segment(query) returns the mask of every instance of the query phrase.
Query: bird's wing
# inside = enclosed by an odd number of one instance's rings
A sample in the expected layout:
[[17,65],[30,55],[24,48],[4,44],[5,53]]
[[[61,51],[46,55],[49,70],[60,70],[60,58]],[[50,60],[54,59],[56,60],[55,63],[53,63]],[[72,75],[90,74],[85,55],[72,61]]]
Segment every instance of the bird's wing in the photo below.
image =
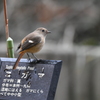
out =
[[28,49],[36,45],[41,42],[41,38],[39,37],[35,37],[33,38],[28,40],[28,38],[21,46],[21,51]]
[[18,46],[16,51],[18,51],[20,48],[21,46],[21,42]]

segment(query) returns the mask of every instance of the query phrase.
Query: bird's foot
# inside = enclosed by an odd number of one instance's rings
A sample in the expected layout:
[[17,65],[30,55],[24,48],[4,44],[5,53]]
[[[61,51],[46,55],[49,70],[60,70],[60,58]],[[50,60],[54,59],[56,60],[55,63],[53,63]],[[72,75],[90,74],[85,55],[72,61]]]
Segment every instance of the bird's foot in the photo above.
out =
[[41,59],[36,59],[31,62],[33,63],[39,63],[43,60]]
[[32,61],[31,62],[31,58],[30,56],[27,60],[31,63]]

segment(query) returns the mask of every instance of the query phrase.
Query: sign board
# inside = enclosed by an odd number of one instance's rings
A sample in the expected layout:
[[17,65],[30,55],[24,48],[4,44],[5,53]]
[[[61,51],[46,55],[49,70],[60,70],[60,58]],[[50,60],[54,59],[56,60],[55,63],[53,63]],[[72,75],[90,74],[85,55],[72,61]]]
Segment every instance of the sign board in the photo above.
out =
[[21,59],[21,60],[17,68],[18,69],[12,70],[14,64],[16,60],[15,58],[0,58],[0,100],[54,100],[54,98],[58,81],[61,68],[62,61],[58,60],[41,60],[40,62],[36,63],[34,63],[34,60],[31,64],[27,59]]

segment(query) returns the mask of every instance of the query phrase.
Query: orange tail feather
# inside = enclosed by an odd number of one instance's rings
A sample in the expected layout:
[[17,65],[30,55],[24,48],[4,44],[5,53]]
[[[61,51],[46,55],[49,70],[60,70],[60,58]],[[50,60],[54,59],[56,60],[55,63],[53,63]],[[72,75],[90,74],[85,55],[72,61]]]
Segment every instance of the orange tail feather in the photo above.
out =
[[21,52],[18,57],[13,67],[13,69],[17,69],[15,68],[17,67],[20,60],[24,54],[25,53]]

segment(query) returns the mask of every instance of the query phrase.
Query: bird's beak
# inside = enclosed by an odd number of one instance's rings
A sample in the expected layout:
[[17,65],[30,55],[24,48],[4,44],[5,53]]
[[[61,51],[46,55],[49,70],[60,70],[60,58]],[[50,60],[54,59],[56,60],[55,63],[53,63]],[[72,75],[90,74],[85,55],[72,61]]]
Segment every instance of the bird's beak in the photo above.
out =
[[47,31],[48,34],[52,32],[51,31]]

